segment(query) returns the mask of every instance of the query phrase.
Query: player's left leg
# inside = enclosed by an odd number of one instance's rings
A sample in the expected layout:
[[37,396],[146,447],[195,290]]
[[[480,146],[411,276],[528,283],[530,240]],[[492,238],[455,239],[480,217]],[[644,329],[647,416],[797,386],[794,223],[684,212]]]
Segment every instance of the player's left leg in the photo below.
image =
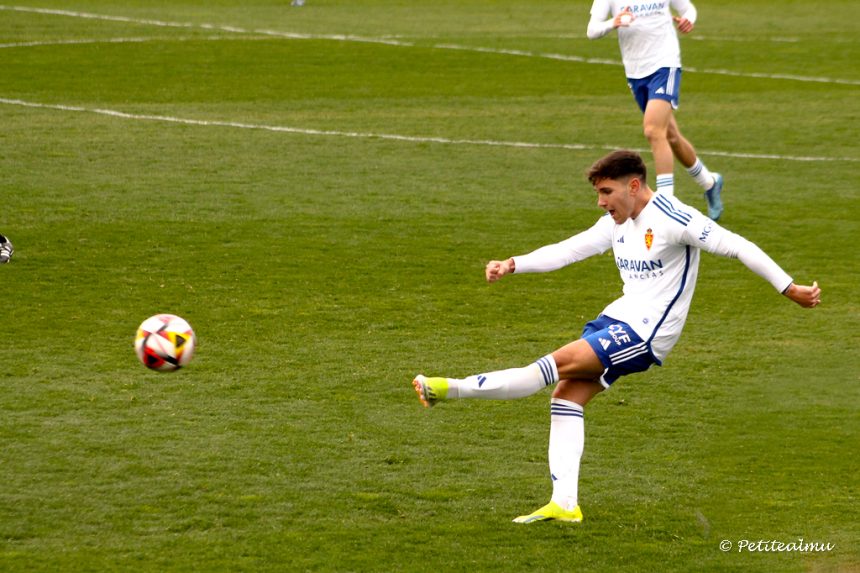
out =
[[[598,379],[606,372],[606,368],[589,342],[582,338],[557,350],[553,354],[561,379],[554,390],[550,406],[550,432],[548,458],[553,491],[550,502],[532,513],[514,518],[515,523],[527,523],[550,520],[581,522],[583,516],[578,504],[578,483],[580,463],[584,448],[584,408],[590,400],[605,388]],[[589,375],[583,378],[582,373],[587,363]]]
[[531,523],[537,521],[554,520],[580,522],[583,517],[578,502],[578,484],[580,463],[584,448],[584,406],[605,387],[596,380],[562,380],[555,389],[550,408],[551,419],[548,456],[550,472],[553,488],[550,502],[532,513],[514,518],[515,523]]
[[[551,419],[549,449],[549,463],[553,489],[551,502],[530,514],[517,517],[514,521],[520,523],[554,520],[579,522],[583,520],[578,500],[578,483],[580,463],[584,448],[584,408],[592,398],[609,386],[621,376],[646,370],[657,362],[647,345],[627,324],[605,316],[601,316],[586,325],[581,339],[564,347],[553,353],[561,379],[554,391],[551,403]],[[579,376],[569,366],[586,362],[594,365],[590,376]]]
[[692,177],[705,191],[705,196],[708,206],[708,214],[712,220],[717,221],[721,215],[723,210],[721,195],[723,184],[722,176],[718,173],[712,173],[699,158],[693,146],[681,133],[673,113],[670,119],[668,127],[667,138],[674,155]]
[[684,167],[689,170],[698,160],[696,152],[691,143],[682,134],[678,125],[673,110],[668,118],[667,131],[667,138],[673,154]]

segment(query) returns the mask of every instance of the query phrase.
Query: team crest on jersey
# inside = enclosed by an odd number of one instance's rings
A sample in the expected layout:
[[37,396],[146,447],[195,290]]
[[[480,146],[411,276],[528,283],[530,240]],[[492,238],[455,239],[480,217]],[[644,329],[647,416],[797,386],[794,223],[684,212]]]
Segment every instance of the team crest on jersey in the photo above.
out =
[[654,236],[651,228],[648,228],[644,237],[646,247],[649,251],[652,246]]

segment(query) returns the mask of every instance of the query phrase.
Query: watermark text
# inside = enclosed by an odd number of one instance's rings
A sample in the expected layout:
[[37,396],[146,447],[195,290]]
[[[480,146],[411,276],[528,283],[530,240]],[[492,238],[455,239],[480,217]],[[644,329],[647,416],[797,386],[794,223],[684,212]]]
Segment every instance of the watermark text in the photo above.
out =
[[724,552],[735,552],[739,553],[746,552],[752,553],[757,552],[779,552],[815,553],[832,551],[836,546],[830,542],[808,541],[801,537],[792,541],[768,540],[761,539],[757,540],[741,539],[735,542],[726,538],[719,543],[720,550]]

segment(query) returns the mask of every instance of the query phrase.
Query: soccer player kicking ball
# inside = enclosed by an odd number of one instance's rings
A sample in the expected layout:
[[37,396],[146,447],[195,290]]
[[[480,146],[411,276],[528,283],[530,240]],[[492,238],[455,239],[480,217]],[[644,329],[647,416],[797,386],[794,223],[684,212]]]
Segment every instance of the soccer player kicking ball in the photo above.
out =
[[514,273],[549,272],[611,249],[624,285],[622,296],[608,305],[598,317],[584,326],[582,337],[527,366],[475,375],[462,379],[416,376],[412,384],[426,408],[441,401],[460,398],[511,399],[526,397],[556,383],[550,406],[549,465],[554,489],[549,504],[513,520],[518,523],[552,520],[580,522],[583,516],[578,503],[579,467],[584,445],[584,408],[590,400],[622,376],[647,370],[652,364],[660,365],[680,337],[695,289],[701,250],[737,259],[801,307],[812,308],[821,303],[819,285],[799,286],[757,245],[725,229],[676,198],[651,191],[646,183],[646,166],[637,152],[616,151],[595,162],[587,174],[598,195],[598,206],[606,212],[592,227],[561,242],[501,261],[489,261],[485,271],[488,283]]

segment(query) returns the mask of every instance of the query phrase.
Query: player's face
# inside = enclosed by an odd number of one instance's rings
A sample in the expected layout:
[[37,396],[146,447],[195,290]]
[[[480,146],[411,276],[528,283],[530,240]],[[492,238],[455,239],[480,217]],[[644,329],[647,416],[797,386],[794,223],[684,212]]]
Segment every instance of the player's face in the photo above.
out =
[[631,191],[632,181],[638,182],[638,180],[623,181],[608,179],[603,179],[596,182],[594,187],[598,195],[598,206],[606,211],[612,217],[616,224],[621,224],[634,215],[634,210],[636,206],[635,198]]

